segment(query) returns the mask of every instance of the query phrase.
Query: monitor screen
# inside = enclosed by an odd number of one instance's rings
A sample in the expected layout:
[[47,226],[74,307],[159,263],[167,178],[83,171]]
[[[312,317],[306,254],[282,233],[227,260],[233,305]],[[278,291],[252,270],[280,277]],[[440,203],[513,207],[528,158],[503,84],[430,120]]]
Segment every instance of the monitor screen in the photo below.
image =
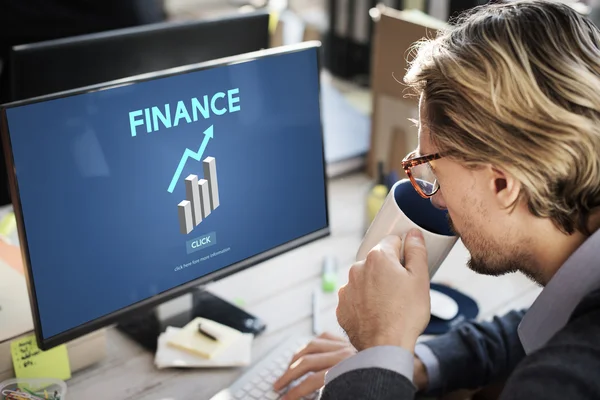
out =
[[26,252],[28,273],[38,337],[43,346],[114,321],[116,315],[164,300],[165,296],[251,265],[266,257],[329,233],[320,105],[318,44],[259,52],[212,65],[117,85],[8,106],[5,110],[9,158],[13,159],[17,215]]

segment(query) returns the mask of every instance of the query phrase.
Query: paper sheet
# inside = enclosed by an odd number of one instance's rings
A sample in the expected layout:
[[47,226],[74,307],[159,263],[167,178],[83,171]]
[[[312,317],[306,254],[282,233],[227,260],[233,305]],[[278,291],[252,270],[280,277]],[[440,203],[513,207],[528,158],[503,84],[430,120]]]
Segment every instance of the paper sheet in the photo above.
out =
[[158,341],[158,347],[155,356],[155,366],[160,369],[170,367],[193,368],[206,367],[204,368],[217,367],[248,366],[251,362],[251,352],[253,335],[249,333],[242,333],[236,342],[231,344],[214,358],[210,359],[205,358],[192,354],[169,345],[167,341],[171,340],[180,333],[182,328],[168,327],[165,332],[160,335]]

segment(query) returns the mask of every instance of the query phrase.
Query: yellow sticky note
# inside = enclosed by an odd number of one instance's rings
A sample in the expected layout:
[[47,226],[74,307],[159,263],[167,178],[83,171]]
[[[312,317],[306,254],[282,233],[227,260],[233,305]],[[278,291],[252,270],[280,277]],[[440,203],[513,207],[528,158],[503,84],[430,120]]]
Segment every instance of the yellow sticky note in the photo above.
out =
[[[15,215],[13,212],[9,212],[9,213],[0,218],[0,239],[7,244],[12,245],[14,244],[13,241],[14,240],[13,233],[17,227]],[[19,256],[20,258],[20,251]]]
[[40,350],[37,345],[37,341],[34,335],[30,335],[11,342],[11,352],[16,378],[53,378],[66,380],[71,378],[71,373],[67,350],[65,345],[61,345],[46,351]]
[[15,229],[16,228],[16,224],[15,213],[11,212],[7,214],[1,219],[0,220],[0,235],[5,236],[10,236]]
[[269,15],[269,27],[268,25],[269,32],[272,36],[273,35],[275,31],[278,24],[279,18],[279,14],[276,12],[271,12]]

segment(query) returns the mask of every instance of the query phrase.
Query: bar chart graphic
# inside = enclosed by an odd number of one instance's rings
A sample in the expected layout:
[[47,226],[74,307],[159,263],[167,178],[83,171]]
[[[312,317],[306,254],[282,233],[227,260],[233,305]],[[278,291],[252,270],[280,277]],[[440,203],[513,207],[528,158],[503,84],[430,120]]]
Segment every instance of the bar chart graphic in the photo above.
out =
[[192,174],[188,175],[185,179],[186,199],[182,201],[178,204],[178,216],[181,234],[188,234],[214,211],[220,205],[216,165],[216,159],[213,157],[206,157],[203,161],[203,174],[204,178],[199,178],[198,175]]

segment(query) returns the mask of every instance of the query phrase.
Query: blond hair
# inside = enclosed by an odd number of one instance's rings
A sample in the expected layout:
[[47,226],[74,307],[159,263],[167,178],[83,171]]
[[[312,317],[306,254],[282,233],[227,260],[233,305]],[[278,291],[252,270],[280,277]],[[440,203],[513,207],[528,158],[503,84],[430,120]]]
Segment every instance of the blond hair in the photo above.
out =
[[577,230],[589,235],[588,217],[600,207],[600,32],[594,24],[565,4],[548,1],[514,1],[507,4],[493,4],[477,7],[461,17],[433,40],[424,40],[415,44],[416,55],[405,77],[405,83],[423,95],[425,114],[423,123],[428,124],[433,142],[445,156],[461,161],[466,166],[489,164],[504,168],[521,182],[523,189],[520,199],[525,199],[531,212],[536,216],[550,218],[563,232],[572,233]]

